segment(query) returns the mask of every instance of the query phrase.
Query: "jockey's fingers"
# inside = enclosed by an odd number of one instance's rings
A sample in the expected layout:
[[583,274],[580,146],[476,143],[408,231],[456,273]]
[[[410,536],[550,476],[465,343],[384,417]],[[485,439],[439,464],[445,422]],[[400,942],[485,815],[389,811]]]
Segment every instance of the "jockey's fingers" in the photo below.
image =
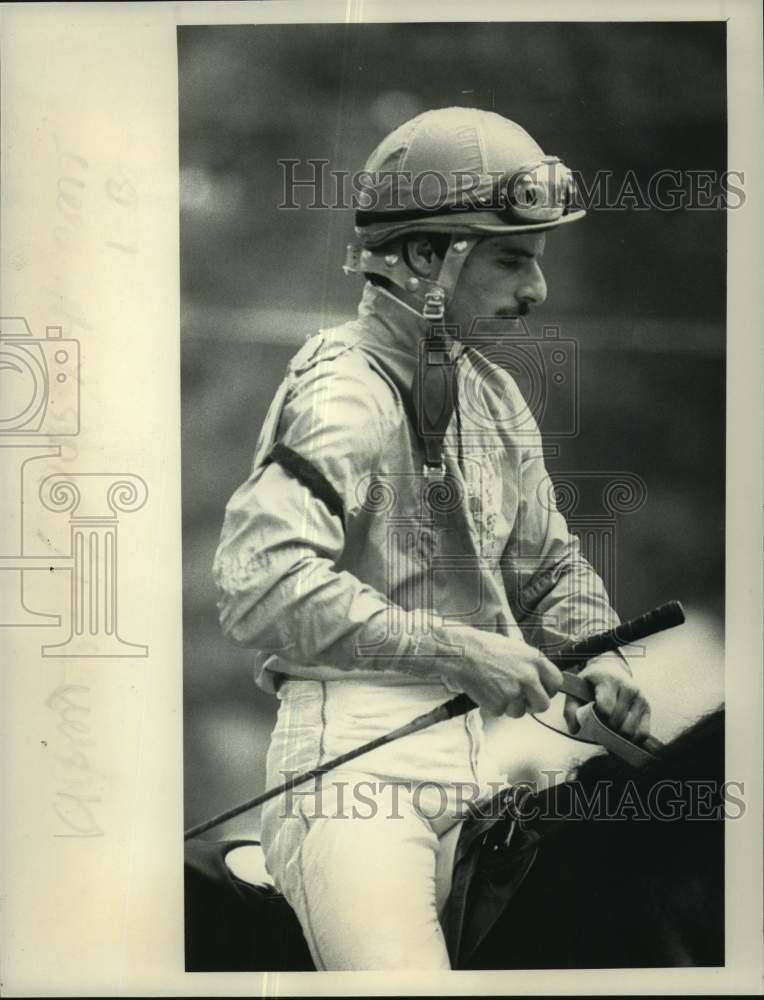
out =
[[527,710],[533,713],[543,713],[550,707],[550,698],[541,686],[531,686],[526,692]]
[[637,730],[643,716],[649,712],[649,705],[646,699],[641,692],[637,691],[626,715],[623,725],[626,726],[627,722],[632,731],[632,735],[636,735]]
[[618,689],[615,705],[609,717],[609,724],[612,728],[620,731],[635,699],[636,699],[638,692],[635,688],[621,684]]
[[569,731],[574,734],[579,730],[580,726],[577,715],[577,711],[584,703],[580,700],[568,694],[565,700],[563,715]]
[[526,701],[522,694],[521,694],[509,700],[504,708],[503,713],[504,714],[512,718],[520,718],[524,716],[526,712]]
[[507,704],[507,697],[505,693],[479,690],[469,694],[480,707],[482,711],[492,716],[500,716],[505,713]]
[[636,739],[641,720],[647,707],[646,702],[641,697],[637,696],[632,703],[620,727],[621,734],[632,740]]
[[518,718],[525,714],[526,709],[525,698],[522,681],[514,677],[506,676],[498,680],[494,679],[476,686],[475,691],[471,692],[471,696],[480,706],[483,710],[494,716],[500,716],[506,714]]
[[643,742],[650,734],[651,712],[649,705],[646,704],[646,708],[641,717],[638,724],[635,736],[635,742]]
[[520,684],[527,703],[527,710],[536,713],[544,712],[549,708],[550,698],[542,683],[534,660],[534,665],[527,668],[521,673]]
[[599,713],[604,719],[609,720],[616,706],[617,696],[615,683],[611,680],[607,679],[595,684],[595,705]]
[[551,697],[555,695],[560,689],[563,683],[563,678],[562,673],[544,654],[539,654],[535,662],[539,680],[546,693]]

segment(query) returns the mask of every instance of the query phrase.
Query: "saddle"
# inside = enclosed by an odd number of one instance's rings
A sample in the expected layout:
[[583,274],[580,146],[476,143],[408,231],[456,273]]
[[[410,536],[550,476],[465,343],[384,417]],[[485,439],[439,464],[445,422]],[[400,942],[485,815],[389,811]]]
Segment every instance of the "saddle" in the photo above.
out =
[[185,947],[186,971],[193,972],[263,971],[312,971],[314,967],[299,921],[284,897],[268,883],[252,884],[236,877],[227,866],[226,857],[235,847],[258,844],[250,840],[211,841],[191,840],[185,843]]
[[534,864],[543,834],[545,839],[553,827],[562,821],[552,819],[525,821],[513,787],[503,790],[464,822],[456,849],[451,890],[442,921],[452,969],[468,967],[468,962],[512,900]]

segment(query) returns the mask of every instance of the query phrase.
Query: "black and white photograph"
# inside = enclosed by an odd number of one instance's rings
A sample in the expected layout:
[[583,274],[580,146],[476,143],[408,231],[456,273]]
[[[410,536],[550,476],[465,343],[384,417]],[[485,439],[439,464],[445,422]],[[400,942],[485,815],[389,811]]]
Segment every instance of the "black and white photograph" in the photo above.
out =
[[413,996],[756,995],[763,972],[762,497],[762,10],[750,0],[663,0],[394,3],[371,0],[0,4],[0,788],[0,992],[5,996]]
[[725,223],[746,198],[744,179],[727,164],[724,23],[198,25],[179,29],[181,249],[187,968],[199,970],[402,970],[724,966],[724,824],[743,809],[739,788],[724,782]]

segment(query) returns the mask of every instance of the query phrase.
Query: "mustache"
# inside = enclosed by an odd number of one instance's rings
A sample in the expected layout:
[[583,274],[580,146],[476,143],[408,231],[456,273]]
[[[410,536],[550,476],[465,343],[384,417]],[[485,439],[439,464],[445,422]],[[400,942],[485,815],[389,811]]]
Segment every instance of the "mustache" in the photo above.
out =
[[530,308],[527,302],[522,302],[516,309],[512,310],[504,308],[497,310],[495,314],[496,318],[508,318],[523,317],[529,314]]

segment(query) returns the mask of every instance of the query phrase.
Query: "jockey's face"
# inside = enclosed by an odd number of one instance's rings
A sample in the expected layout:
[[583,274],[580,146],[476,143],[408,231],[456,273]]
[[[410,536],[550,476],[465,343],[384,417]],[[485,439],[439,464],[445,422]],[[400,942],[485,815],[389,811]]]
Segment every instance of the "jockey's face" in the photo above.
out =
[[542,304],[546,297],[547,287],[540,265],[545,246],[546,233],[513,234],[482,238],[471,251],[460,274],[454,295],[446,311],[446,323],[459,326],[459,337],[467,336],[475,321],[483,318],[516,317],[525,315],[531,307]]

